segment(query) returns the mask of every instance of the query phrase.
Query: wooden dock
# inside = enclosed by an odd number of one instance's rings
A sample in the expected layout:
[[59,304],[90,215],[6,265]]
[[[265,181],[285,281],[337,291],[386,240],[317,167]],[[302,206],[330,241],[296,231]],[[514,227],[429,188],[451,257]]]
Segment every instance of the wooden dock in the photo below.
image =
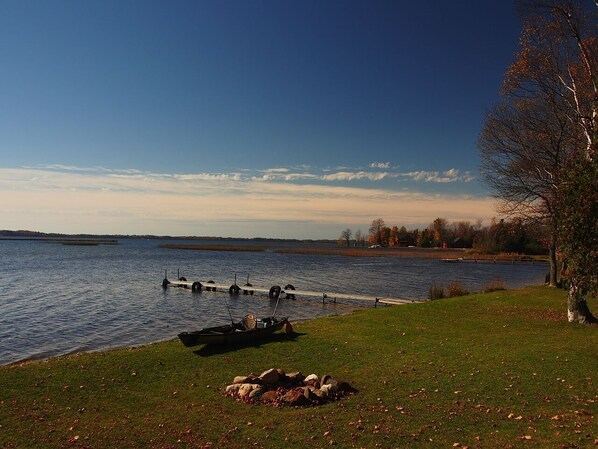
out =
[[376,307],[378,303],[386,305],[401,305],[420,302],[412,299],[398,298],[380,296],[356,294],[325,292],[305,290],[296,290],[293,285],[288,284],[283,288],[277,285],[268,288],[264,287],[254,286],[248,283],[240,286],[236,284],[231,285],[219,283],[212,281],[189,281],[182,277],[177,280],[169,280],[165,277],[161,285],[165,289],[170,287],[190,289],[193,292],[199,293],[204,289],[207,291],[215,291],[227,292],[231,295],[240,295],[238,294],[252,295],[256,293],[268,295],[269,299],[277,299],[282,295],[284,295],[283,299],[296,299],[296,297],[317,298],[321,298],[324,304],[327,299],[335,302],[338,300],[349,300],[373,302]]
[[287,290],[282,290],[281,293],[285,293],[287,297],[296,295],[306,297],[315,297],[322,298],[323,302],[327,299],[332,299],[335,303],[337,299],[342,300],[347,300],[370,301],[375,303],[380,303],[392,305],[399,305],[417,302],[415,300],[368,295],[325,292],[303,290],[289,289]]

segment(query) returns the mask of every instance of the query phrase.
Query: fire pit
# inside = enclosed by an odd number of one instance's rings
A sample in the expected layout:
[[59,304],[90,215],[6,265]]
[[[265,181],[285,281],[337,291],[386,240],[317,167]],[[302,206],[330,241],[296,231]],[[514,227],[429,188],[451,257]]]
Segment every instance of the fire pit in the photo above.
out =
[[287,374],[281,369],[272,368],[259,375],[251,374],[244,376],[236,376],[231,384],[226,387],[225,394],[239,401],[254,404],[262,404],[277,407],[287,406],[300,407],[313,406],[336,400],[348,394],[354,394],[357,390],[345,381],[338,380],[327,374],[320,376],[313,374],[305,376],[300,372],[295,372]]

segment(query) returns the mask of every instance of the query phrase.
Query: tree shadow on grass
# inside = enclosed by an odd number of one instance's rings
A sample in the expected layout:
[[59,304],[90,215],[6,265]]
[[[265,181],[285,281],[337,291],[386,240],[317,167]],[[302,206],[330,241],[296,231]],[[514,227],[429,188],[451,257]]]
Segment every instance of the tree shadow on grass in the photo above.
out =
[[291,342],[295,341],[300,337],[307,334],[298,332],[286,333],[281,332],[273,334],[267,338],[260,340],[247,341],[234,344],[216,345],[205,344],[199,349],[192,352],[199,356],[204,357],[232,352],[238,350],[251,347],[256,348],[261,348],[265,346],[269,343],[280,342]]

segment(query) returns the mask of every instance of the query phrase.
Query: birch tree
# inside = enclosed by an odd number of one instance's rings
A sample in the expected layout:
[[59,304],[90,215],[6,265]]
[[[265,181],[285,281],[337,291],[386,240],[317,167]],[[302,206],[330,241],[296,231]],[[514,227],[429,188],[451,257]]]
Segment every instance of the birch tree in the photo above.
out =
[[598,109],[598,63],[597,52],[598,0],[530,0],[522,2],[525,22],[520,41],[521,49],[515,61],[508,70],[505,81],[505,88],[522,97],[535,98],[539,95],[557,95],[563,100],[565,107],[564,111],[572,122],[583,133],[585,144],[585,157],[589,159],[594,158],[597,143]]
[[[521,50],[505,76],[505,92],[524,101],[539,103],[547,99],[555,99],[567,119],[579,136],[577,145],[581,147],[568,161],[564,174],[571,180],[571,172],[579,171],[581,167],[594,165],[598,140],[598,0],[530,0],[521,3],[523,7],[525,22],[520,42]],[[593,216],[579,213],[579,209],[593,210],[592,204],[583,204],[587,200],[580,189],[571,187],[575,183],[569,182],[564,186],[554,185],[559,206],[556,212],[559,218],[556,224],[559,237],[559,243],[565,263],[577,261],[567,267],[570,283],[568,302],[568,321],[590,322],[595,321],[584,296],[588,293],[586,280],[595,268],[587,265],[592,260],[590,247],[587,257],[578,257],[575,248],[585,247],[577,232],[565,233],[560,223],[571,222],[572,217],[583,221],[578,224],[585,229],[592,229]]]

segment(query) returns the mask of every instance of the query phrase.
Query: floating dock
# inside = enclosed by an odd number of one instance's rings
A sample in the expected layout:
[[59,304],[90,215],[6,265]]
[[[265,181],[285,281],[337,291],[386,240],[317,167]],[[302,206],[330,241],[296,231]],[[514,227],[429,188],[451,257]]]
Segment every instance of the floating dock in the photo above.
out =
[[400,305],[420,302],[412,299],[397,298],[369,295],[325,292],[305,290],[297,290],[293,285],[288,284],[283,288],[277,285],[268,288],[264,287],[254,286],[248,282],[240,286],[235,283],[231,285],[227,284],[218,283],[211,280],[207,281],[189,281],[185,278],[181,277],[177,280],[169,280],[166,276],[162,282],[162,286],[165,290],[170,287],[190,289],[193,292],[199,293],[204,289],[207,291],[215,291],[227,292],[231,295],[253,295],[254,293],[267,294],[270,299],[277,299],[282,295],[284,295],[283,299],[296,299],[297,296],[304,297],[321,298],[324,304],[327,299],[336,302],[336,300],[352,300],[373,302],[375,306],[379,303],[387,305]]

